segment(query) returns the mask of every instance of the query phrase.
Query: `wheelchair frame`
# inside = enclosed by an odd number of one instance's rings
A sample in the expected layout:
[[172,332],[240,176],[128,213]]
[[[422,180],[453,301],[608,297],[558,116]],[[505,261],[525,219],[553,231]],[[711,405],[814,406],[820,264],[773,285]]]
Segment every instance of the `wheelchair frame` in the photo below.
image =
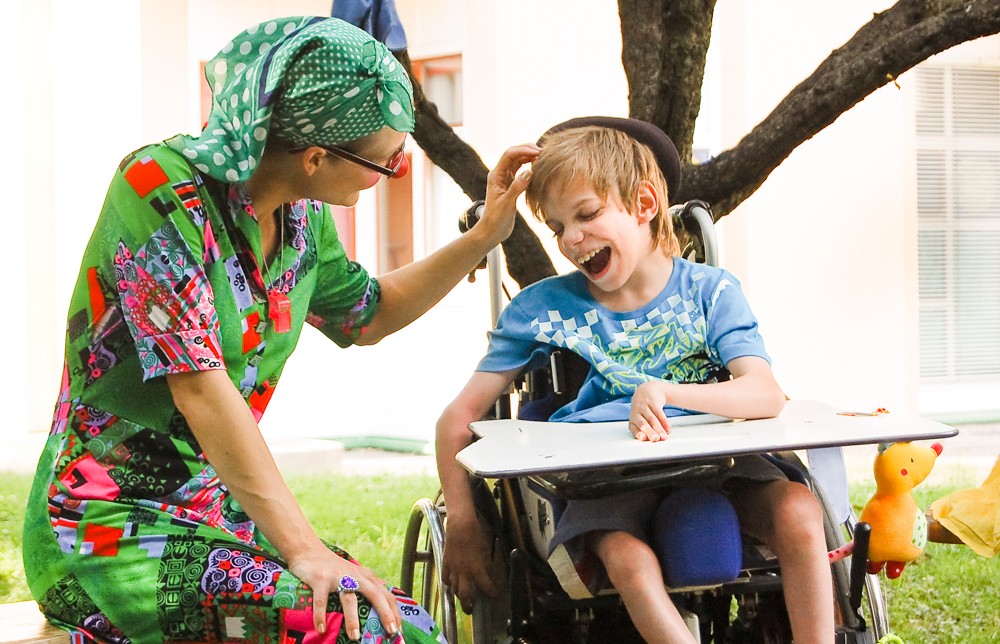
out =
[[[499,588],[497,597],[478,600],[472,614],[472,644],[603,641],[602,627],[619,638],[621,626],[631,623],[617,594],[574,600],[564,593],[547,562],[533,550],[527,524],[531,514],[523,493],[524,479],[502,479],[474,486],[477,511],[494,534],[493,561]],[[792,642],[777,560],[766,558],[755,567],[745,567],[735,580],[706,588],[668,589],[679,607],[698,615],[700,642]],[[831,564],[838,626],[837,643],[873,643],[888,633],[888,615],[877,576],[864,574],[867,549],[867,524],[859,525],[852,509],[844,522],[838,518],[822,487],[794,452],[780,452],[771,456],[812,490],[822,505],[828,550],[835,550],[855,537],[855,555]],[[436,500],[422,498],[413,505],[405,537],[400,586],[435,617],[449,643],[457,644],[459,631],[455,599],[441,577],[447,510],[440,492]],[[719,265],[713,218],[706,203],[695,201],[669,209],[675,227],[689,236],[681,256],[713,265]],[[683,475],[715,473],[726,464],[695,462],[680,466],[662,467],[612,479],[609,485],[625,489],[660,484]],[[586,495],[569,477],[532,477],[527,479],[560,497]],[[488,256],[493,324],[500,314],[502,291],[498,248]],[[567,383],[566,372],[555,356],[547,385],[553,393],[569,397],[574,383]],[[503,396],[497,403],[496,418],[510,418],[509,396]],[[870,627],[860,611],[862,596],[866,597]],[[413,588],[418,565],[422,566],[421,588]],[[466,214],[474,216],[475,206]]]

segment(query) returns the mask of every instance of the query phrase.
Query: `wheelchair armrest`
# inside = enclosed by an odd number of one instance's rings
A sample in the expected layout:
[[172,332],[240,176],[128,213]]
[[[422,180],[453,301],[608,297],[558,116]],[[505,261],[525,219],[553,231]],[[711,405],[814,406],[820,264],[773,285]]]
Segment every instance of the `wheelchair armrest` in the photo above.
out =
[[666,466],[659,465],[617,468],[534,476],[528,478],[553,495],[563,500],[590,499],[655,486],[667,486],[681,481],[688,482],[706,479],[725,473],[733,467],[734,461],[732,457],[724,457],[716,459],[688,462],[676,465]]

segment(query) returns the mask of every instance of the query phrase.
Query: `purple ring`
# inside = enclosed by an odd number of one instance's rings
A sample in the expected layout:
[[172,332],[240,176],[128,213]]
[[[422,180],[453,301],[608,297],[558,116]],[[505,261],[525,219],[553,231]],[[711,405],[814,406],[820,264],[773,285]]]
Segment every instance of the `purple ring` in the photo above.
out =
[[338,592],[343,593],[355,593],[360,590],[360,586],[357,580],[350,576],[346,575],[341,577],[339,581]]

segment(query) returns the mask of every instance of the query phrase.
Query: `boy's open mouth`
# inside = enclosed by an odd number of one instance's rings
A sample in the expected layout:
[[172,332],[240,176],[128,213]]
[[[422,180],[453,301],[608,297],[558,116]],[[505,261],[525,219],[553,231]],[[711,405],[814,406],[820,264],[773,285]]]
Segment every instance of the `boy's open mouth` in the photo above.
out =
[[606,246],[593,253],[587,258],[579,263],[582,268],[591,276],[599,275],[607,266],[610,260],[610,256],[611,252],[610,247]]

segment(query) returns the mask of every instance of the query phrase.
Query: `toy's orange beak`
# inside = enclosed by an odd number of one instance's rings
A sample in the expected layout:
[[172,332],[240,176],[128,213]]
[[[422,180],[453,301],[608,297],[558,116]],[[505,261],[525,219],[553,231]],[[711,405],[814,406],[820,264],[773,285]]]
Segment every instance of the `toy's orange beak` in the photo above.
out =
[[940,442],[935,442],[929,447],[937,454],[935,455],[940,456],[943,450],[943,446]]

